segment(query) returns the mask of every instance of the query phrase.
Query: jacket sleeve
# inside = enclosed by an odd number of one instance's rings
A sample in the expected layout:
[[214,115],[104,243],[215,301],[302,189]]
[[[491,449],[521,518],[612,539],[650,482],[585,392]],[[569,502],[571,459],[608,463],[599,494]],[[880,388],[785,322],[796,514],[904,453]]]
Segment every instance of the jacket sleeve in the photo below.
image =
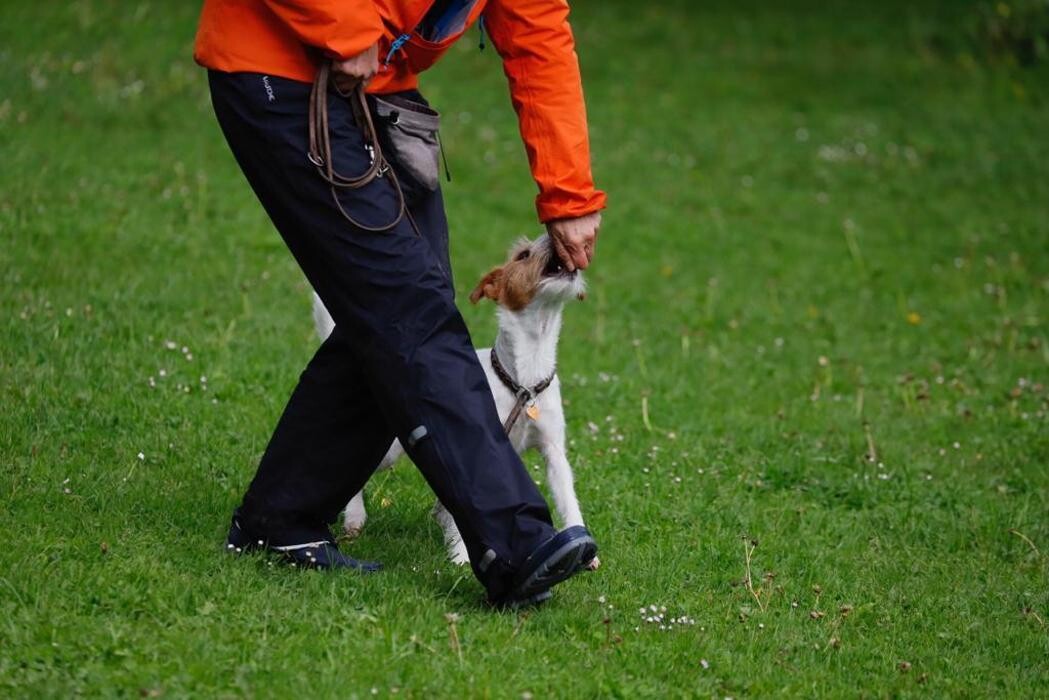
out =
[[568,19],[569,8],[566,0],[490,0],[485,9],[484,20],[491,39],[502,60],[533,176],[539,188],[536,204],[540,220],[546,222],[556,219],[578,217],[605,208],[605,193],[595,189],[591,169],[587,121],[578,60]]
[[383,22],[372,0],[264,0],[265,5],[277,16],[302,43],[320,50],[331,58],[344,60],[361,53],[379,40],[383,33]]

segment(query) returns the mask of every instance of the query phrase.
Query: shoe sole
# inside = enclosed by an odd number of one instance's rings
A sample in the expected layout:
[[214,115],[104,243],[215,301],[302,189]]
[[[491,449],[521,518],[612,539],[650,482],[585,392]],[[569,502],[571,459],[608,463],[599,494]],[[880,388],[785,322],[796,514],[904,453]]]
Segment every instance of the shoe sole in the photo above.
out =
[[526,598],[508,600],[496,607],[500,607],[514,611],[538,606],[546,602],[552,598],[552,591],[548,590],[542,590]]
[[565,544],[554,552],[541,564],[520,584],[512,591],[510,598],[516,600],[525,600],[544,592],[549,593],[549,589],[583,570],[586,563],[593,559],[597,552],[597,544],[591,536],[583,536]]
[[[279,562],[292,568],[326,571],[347,570],[363,574],[371,574],[382,570],[382,564],[378,562],[364,562],[348,558],[354,564],[332,564],[308,559],[298,560],[288,552],[278,547],[266,546],[264,540],[252,540],[246,536],[234,542],[228,536],[225,551],[232,556],[239,556],[261,552],[276,558]],[[238,531],[241,536],[245,535],[238,525]]]
[[291,567],[306,570],[314,570],[327,572],[344,571],[351,571],[358,574],[367,575],[379,572],[383,568],[381,562],[364,562],[347,557],[348,561],[335,563],[320,561],[315,558],[295,559],[290,553],[271,550],[273,554],[277,554],[283,563]]

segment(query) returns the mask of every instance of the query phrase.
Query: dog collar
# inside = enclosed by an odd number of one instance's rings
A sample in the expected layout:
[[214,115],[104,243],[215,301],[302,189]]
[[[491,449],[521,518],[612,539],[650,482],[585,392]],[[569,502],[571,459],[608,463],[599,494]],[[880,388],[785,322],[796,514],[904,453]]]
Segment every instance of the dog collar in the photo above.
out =
[[513,379],[502,364],[493,346],[490,357],[493,369],[500,380],[516,397],[515,403],[503,426],[505,431],[508,435],[523,410],[528,407],[527,414],[535,421],[538,417],[538,411],[534,404],[535,400],[541,392],[548,388],[556,375],[556,369],[545,379],[532,387],[523,386]]

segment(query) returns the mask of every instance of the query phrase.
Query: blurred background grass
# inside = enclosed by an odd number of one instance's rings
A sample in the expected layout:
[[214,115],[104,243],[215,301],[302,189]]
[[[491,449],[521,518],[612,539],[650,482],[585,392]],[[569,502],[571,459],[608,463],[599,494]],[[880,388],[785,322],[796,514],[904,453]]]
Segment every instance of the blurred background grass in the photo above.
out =
[[[203,73],[190,59],[197,5],[85,1],[0,4],[0,375],[1,525],[7,535],[0,559],[0,689],[11,696],[90,695],[370,695],[639,695],[1043,695],[1047,689],[1049,505],[1045,312],[1049,285],[1049,148],[1044,3],[922,2],[575,2],[573,17],[586,84],[596,179],[611,195],[588,301],[570,309],[560,351],[573,455],[583,510],[604,547],[602,572],[566,587],[551,606],[528,617],[484,612],[477,584],[446,566],[422,479],[408,466],[381,477],[370,491],[372,521],[353,552],[384,559],[389,570],[371,579],[299,575],[217,556],[224,527],[293,383],[313,348],[308,289],[230,158],[210,111]],[[427,96],[444,113],[444,139],[454,179],[446,188],[460,298],[518,234],[537,234],[529,178],[498,60],[471,32],[422,83]],[[758,540],[754,566],[767,610],[742,587],[744,534]],[[488,345],[496,329],[490,305],[463,308],[478,345]],[[462,614],[463,663],[448,645],[447,611]],[[698,620],[694,627],[645,622],[661,608]]]

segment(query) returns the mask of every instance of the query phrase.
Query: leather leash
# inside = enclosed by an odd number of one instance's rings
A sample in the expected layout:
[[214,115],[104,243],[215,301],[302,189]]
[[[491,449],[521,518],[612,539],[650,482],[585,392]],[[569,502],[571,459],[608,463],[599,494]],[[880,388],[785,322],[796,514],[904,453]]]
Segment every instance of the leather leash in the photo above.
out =
[[[531,388],[522,386],[513,379],[502,364],[493,346],[490,356],[493,369],[500,380],[516,397],[515,403],[503,426],[505,432],[509,434],[526,405],[532,404],[541,392],[548,388],[556,375],[556,368],[551,375]],[[529,416],[534,420],[538,418],[538,412],[533,415],[529,410]]]
[[[330,62],[324,60],[318,70],[309,98],[309,147],[308,158],[331,188],[333,200],[343,217],[356,227],[369,231],[387,231],[407,217],[417,235],[421,234],[406,207],[403,192],[393,170],[383,154],[363,85],[359,83],[349,92],[343,92],[332,79]],[[335,171],[332,157],[327,98],[329,83],[340,96],[349,100],[357,125],[361,129],[365,144],[371,155],[371,164],[361,175],[349,177]],[[398,196],[398,213],[396,219],[386,226],[374,227],[361,224],[346,212],[338,198],[338,189],[359,189],[383,176],[388,176]],[[530,388],[518,384],[504,368],[493,346],[491,357],[493,369],[501,381],[516,397],[515,403],[502,428],[508,435],[527,406],[529,417],[536,419],[539,414],[531,411],[533,403],[540,393],[549,387],[556,375],[556,370],[547,378]]]
[[[405,204],[405,198],[396,175],[384,155],[368,103],[363,83],[359,83],[349,92],[343,92],[331,77],[331,63],[324,60],[320,65],[310,93],[308,122],[309,130],[309,150],[307,157],[317,169],[322,178],[329,183],[333,199],[342,216],[355,226],[368,231],[387,231],[397,225],[406,215],[418,236],[419,231]],[[356,124],[360,129],[371,158],[370,166],[361,174],[356,176],[347,176],[335,170],[332,156],[328,109],[328,89],[329,85],[342,97],[349,100]],[[382,177],[389,177],[398,198],[398,214],[390,224],[383,226],[368,226],[359,222],[346,212],[338,198],[338,189],[357,190]]]

